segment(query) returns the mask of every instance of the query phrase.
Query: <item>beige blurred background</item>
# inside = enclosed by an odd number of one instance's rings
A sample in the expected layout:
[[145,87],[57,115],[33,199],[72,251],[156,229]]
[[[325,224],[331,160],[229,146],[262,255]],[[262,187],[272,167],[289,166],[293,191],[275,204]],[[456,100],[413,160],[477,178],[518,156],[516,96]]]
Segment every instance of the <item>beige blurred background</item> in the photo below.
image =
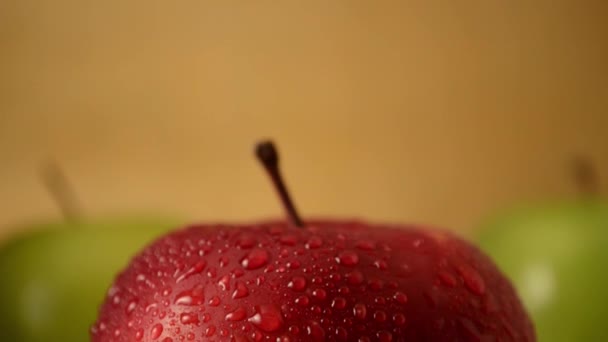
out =
[[19,223],[39,219],[57,220],[61,215],[42,186],[37,171],[45,160],[58,159],[75,188],[89,217],[152,211],[173,213],[190,220],[245,220],[282,214],[264,173],[252,158],[252,144],[261,137],[274,137],[281,147],[286,175],[304,216],[353,216],[385,221],[410,221],[432,223],[467,232],[483,216],[515,201],[574,195],[577,189],[568,175],[567,162],[573,155],[582,153],[592,158],[604,179],[608,178],[608,7],[607,1],[225,1],[151,1],[1,0],[0,11],[0,237],[22,228]]

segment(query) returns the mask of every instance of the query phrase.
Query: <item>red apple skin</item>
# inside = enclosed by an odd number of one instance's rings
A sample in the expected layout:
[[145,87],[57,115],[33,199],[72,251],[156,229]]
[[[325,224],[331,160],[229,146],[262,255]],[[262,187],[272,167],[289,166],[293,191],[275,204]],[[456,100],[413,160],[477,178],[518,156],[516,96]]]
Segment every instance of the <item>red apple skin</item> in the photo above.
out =
[[117,278],[101,308],[98,320],[90,330],[93,342],[126,341],[398,341],[505,341],[536,342],[534,328],[513,287],[488,257],[468,243],[448,233],[415,226],[373,225],[351,221],[308,221],[303,229],[283,222],[271,222],[252,225],[196,225],[174,232],[155,242],[135,258]]

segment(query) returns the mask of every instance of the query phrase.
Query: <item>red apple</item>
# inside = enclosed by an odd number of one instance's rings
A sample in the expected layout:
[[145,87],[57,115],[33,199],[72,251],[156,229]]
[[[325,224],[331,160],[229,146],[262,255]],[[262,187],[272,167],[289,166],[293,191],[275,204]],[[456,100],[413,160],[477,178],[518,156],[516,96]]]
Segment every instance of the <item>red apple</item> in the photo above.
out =
[[129,341],[440,341],[535,341],[534,329],[512,286],[491,260],[476,248],[449,233],[408,225],[370,224],[352,221],[300,221],[278,172],[278,157],[272,143],[261,143],[257,151],[276,186],[291,218],[290,222],[269,222],[244,225],[196,225],[171,233],[145,249],[118,277],[110,290],[91,333],[93,342]]

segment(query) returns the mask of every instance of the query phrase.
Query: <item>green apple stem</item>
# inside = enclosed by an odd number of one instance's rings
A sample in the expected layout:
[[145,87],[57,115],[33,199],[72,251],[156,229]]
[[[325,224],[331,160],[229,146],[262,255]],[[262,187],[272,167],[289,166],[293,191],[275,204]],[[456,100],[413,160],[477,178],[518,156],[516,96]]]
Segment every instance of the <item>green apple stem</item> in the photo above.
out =
[[599,179],[596,168],[592,161],[588,158],[583,156],[579,156],[573,160],[573,175],[580,192],[584,196],[594,196],[598,194],[600,190]]
[[298,227],[303,227],[303,223],[290,196],[280,171],[279,166],[279,157],[277,149],[272,141],[262,141],[256,145],[256,155],[269,175],[279,196],[289,218],[294,225]]
[[41,177],[47,190],[59,207],[66,221],[74,221],[80,219],[82,216],[82,212],[76,194],[61,167],[56,162],[52,161],[43,166],[41,173]]

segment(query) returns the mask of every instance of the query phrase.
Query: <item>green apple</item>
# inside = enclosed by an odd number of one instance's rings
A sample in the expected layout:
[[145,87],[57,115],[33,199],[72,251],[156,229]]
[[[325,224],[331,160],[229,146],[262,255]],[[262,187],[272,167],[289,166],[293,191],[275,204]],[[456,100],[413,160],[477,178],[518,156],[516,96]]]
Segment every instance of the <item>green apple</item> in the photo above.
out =
[[0,244],[0,341],[41,342],[57,341],[68,342],[89,341],[89,327],[96,319],[98,306],[104,301],[107,286],[115,275],[139,249],[175,226],[176,221],[159,218],[117,218],[105,220],[71,220],[61,223],[40,225],[28,228],[29,232]]
[[608,341],[608,329],[603,326],[608,315],[608,203],[596,197],[583,199],[523,206],[506,211],[487,221],[479,230],[478,241],[481,246],[511,278],[534,320],[540,342]]

